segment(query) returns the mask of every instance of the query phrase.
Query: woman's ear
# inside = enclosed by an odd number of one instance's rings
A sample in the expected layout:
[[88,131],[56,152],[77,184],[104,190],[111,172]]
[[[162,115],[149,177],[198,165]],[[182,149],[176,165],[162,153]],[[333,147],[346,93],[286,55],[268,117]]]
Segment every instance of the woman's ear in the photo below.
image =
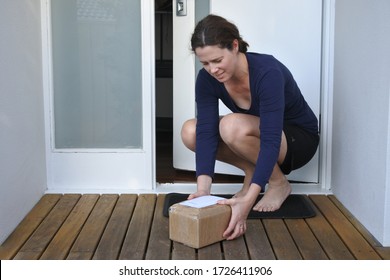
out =
[[237,39],[234,39],[232,44],[234,52],[235,51],[239,51],[239,43]]

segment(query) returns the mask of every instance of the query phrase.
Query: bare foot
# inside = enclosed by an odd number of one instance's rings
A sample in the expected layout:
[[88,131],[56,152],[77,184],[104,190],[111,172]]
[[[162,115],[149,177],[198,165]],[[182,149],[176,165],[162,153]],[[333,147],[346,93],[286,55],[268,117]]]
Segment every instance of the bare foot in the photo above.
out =
[[269,186],[261,200],[253,207],[253,210],[261,212],[270,212],[278,210],[283,203],[290,194],[291,192],[291,186],[288,181],[287,178],[283,183],[282,185],[269,185]]

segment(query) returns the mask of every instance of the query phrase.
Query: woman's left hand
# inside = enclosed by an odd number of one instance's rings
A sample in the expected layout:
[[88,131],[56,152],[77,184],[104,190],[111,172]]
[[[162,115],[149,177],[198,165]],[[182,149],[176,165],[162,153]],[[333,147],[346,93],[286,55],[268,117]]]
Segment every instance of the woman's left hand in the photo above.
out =
[[226,205],[230,205],[232,209],[232,213],[230,221],[228,227],[223,234],[223,237],[228,240],[232,240],[239,237],[245,233],[247,228],[246,221],[248,215],[252,207],[252,203],[251,203],[244,197],[234,197],[234,198],[218,201],[218,204]]
[[230,221],[228,227],[223,234],[223,237],[228,240],[232,240],[239,237],[245,233],[247,228],[246,221],[249,214],[256,200],[261,189],[259,185],[252,183],[245,195],[235,196],[232,198],[218,201],[218,204],[230,205],[232,209],[232,213]]

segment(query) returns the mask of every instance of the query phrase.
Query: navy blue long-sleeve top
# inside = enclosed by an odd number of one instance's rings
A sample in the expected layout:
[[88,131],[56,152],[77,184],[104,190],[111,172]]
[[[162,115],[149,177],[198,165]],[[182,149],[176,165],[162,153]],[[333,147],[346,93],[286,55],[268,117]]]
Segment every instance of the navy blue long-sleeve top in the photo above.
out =
[[244,113],[260,117],[260,149],[252,182],[260,185],[263,189],[268,182],[279,155],[282,131],[285,124],[296,125],[314,134],[318,134],[318,120],[306,102],[290,71],[280,62],[271,55],[252,53],[246,53],[249,70],[249,78],[251,98],[251,105],[249,110],[244,111],[235,105],[223,84],[210,75],[205,69],[200,70],[197,77],[195,92],[196,92],[197,117],[196,140],[196,176],[203,175],[214,176],[214,172],[219,136],[219,99],[233,112]]

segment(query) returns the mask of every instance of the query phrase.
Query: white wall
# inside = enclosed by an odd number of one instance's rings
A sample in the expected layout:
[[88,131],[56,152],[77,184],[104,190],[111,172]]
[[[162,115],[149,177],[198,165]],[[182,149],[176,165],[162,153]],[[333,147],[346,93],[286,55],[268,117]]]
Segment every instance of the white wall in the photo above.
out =
[[384,245],[390,246],[390,157],[389,153],[390,149],[390,112],[389,108],[390,82],[390,1],[386,0],[336,0],[335,37],[334,88],[332,162],[332,189],[334,194],[371,233]]
[[40,12],[40,0],[0,0],[0,133],[0,245],[40,198],[46,189],[46,178],[43,105],[42,82]]

